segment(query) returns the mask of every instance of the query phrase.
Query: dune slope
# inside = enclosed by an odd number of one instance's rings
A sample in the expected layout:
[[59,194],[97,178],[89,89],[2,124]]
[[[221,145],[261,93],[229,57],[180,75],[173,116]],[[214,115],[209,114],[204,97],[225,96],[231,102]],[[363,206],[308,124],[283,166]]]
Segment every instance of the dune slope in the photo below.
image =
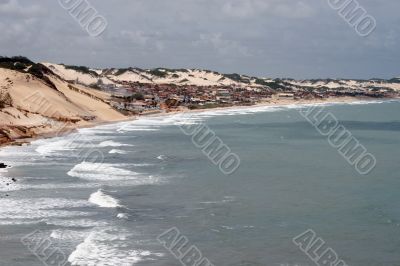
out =
[[43,80],[30,74],[4,68],[0,68],[0,144],[12,142],[22,138],[30,138],[39,135],[55,133],[61,132],[78,127],[92,125],[98,123],[116,121],[125,119],[126,117],[112,108],[106,101],[107,95],[98,92],[90,88],[80,86],[80,88],[73,87],[67,82],[54,75],[46,75],[55,86],[51,86]]

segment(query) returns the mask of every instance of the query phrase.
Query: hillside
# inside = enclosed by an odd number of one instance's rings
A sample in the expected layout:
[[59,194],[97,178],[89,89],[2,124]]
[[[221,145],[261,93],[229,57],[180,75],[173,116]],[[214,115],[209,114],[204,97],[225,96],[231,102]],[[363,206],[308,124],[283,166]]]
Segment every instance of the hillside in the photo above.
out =
[[399,97],[400,87],[400,77],[389,80],[374,79],[368,80],[322,79],[312,80],[274,79],[252,77],[238,74],[222,74],[214,71],[195,69],[167,69],[163,68],[151,69],[130,68],[122,69],[93,69],[83,66],[70,66],[62,64],[44,63],[36,63],[24,57],[10,57],[0,57],[0,144],[12,142],[18,139],[34,137],[38,135],[52,134],[79,127],[93,125],[97,123],[122,120],[127,118],[124,114],[137,114],[176,110],[178,106],[183,108],[196,109],[223,107],[237,105],[252,105],[260,103],[275,103],[318,100],[323,101],[329,98],[348,97],[380,98],[391,97]]
[[[41,63],[65,80],[78,81],[88,86],[98,83],[100,79],[103,84],[139,83],[148,84],[168,84],[202,86],[250,86],[262,87],[257,82],[258,78],[235,74],[222,74],[213,71],[196,69],[168,69],[164,68],[150,69],[145,70],[137,68],[117,69],[91,69],[81,66],[69,66],[61,64],[45,63]],[[273,80],[267,79],[261,79],[266,82]]]
[[[125,118],[125,116],[116,111],[106,103],[90,96],[92,92],[95,95],[100,93],[90,88],[80,87],[81,90],[85,90],[86,94],[71,89],[71,85],[50,71],[31,62],[26,61],[13,64],[15,66],[20,63],[18,70],[9,65],[0,67],[0,144],[11,142],[21,138],[29,138],[39,135],[62,132],[78,127],[92,125],[97,123],[120,120]],[[29,70],[35,68],[39,68],[39,72],[32,74]],[[107,96],[102,92],[102,96]]]
[[136,83],[145,84],[171,84],[179,86],[230,86],[246,88],[266,88],[278,91],[289,90],[318,90],[335,89],[348,90],[371,89],[377,88],[396,91],[400,91],[400,78],[395,78],[388,80],[377,79],[365,80],[329,79],[301,80],[263,78],[237,74],[222,74],[214,71],[195,69],[168,69],[164,68],[150,69],[131,68],[121,69],[91,69],[86,67],[68,66],[60,64],[46,63],[42,63],[56,74],[66,80],[78,82],[87,86],[92,86],[99,83],[104,84],[111,84],[118,86]]

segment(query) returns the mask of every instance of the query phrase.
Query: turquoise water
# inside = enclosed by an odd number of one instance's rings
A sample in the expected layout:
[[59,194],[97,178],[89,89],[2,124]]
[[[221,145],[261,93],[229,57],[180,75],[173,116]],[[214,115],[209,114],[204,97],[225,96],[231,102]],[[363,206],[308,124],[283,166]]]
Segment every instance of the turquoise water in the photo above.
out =
[[[0,153],[0,160],[14,167],[1,174],[3,181],[0,185],[0,265],[44,265],[20,240],[22,236],[39,229],[41,238],[50,240],[51,247],[59,249],[69,261],[66,265],[180,265],[179,261],[157,241],[157,236],[171,227],[175,227],[215,265],[315,265],[309,257],[293,244],[292,238],[311,228],[349,265],[371,266],[400,265],[400,179],[399,175],[400,141],[400,102],[384,102],[367,104],[342,104],[325,106],[325,112],[331,112],[378,160],[375,168],[369,175],[361,175],[299,113],[300,107],[256,108],[198,113],[192,118],[192,122],[207,124],[240,159],[240,166],[234,174],[226,176],[193,144],[190,137],[183,134],[174,123],[181,121],[179,116],[150,117],[135,121],[84,129],[70,136],[36,141],[31,146],[5,148]],[[89,158],[87,162],[82,162],[84,155],[93,150],[101,152],[105,160]],[[15,177],[17,182],[6,185],[10,177]]]

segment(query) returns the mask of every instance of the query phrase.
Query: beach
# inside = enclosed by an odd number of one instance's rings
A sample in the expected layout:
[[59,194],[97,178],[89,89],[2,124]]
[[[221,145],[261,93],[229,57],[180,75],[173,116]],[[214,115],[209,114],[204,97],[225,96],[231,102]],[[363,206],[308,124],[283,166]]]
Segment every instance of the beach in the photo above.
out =
[[[0,230],[2,234],[0,255],[4,264],[18,266],[27,265],[38,266],[42,264],[19,239],[38,229],[41,237],[49,240],[52,248],[62,250],[68,265],[176,265],[177,261],[157,240],[157,236],[174,226],[215,265],[269,265],[291,263],[310,265],[307,257],[293,244],[292,239],[311,227],[344,257],[349,265],[391,265],[399,259],[397,252],[389,247],[399,244],[396,235],[400,218],[396,210],[398,179],[396,175],[398,152],[398,126],[397,117],[399,101],[383,101],[323,104],[325,111],[331,113],[375,155],[379,163],[376,169],[367,176],[361,176],[298,112],[310,104],[299,105],[246,107],[192,112],[190,116],[175,114],[156,116],[144,116],[134,120],[80,129],[66,136],[35,140],[30,145],[19,147],[5,147],[0,150],[0,161],[12,166],[1,172],[2,180],[11,184],[0,183]],[[184,122],[207,125],[242,160],[239,169],[230,176],[225,176],[175,124]],[[83,157],[94,149],[105,156],[99,161]]]
[[[313,99],[309,100],[303,99],[296,100],[292,99],[273,99],[248,106],[237,105],[228,107],[221,107],[206,109],[197,109],[193,110],[183,107],[179,107],[175,109],[161,110],[158,112],[151,112],[148,114],[145,113],[137,116],[116,116],[96,122],[66,123],[59,123],[54,127],[50,126],[46,127],[46,123],[35,126],[35,129],[28,138],[25,134],[17,135],[12,139],[6,140],[0,143],[0,147],[10,145],[23,145],[28,144],[35,139],[56,137],[73,132],[80,128],[95,127],[104,124],[120,122],[138,119],[138,118],[148,116],[158,116],[182,113],[191,113],[215,111],[264,107],[276,107],[294,105],[315,104],[344,103],[348,103],[364,101],[374,101],[379,100],[374,98],[360,97],[331,97],[333,98],[319,99]],[[390,98],[386,99],[390,101]]]

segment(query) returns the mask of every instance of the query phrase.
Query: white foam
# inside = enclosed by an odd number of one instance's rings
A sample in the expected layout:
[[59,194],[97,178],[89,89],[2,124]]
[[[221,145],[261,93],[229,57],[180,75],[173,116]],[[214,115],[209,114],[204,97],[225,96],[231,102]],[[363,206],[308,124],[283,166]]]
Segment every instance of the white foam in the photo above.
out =
[[323,106],[346,105],[357,105],[378,104],[390,102],[390,100],[373,100],[369,101],[363,101],[341,102],[333,102],[311,103],[296,103],[288,105],[259,106],[240,107],[240,106],[233,108],[210,110],[199,112],[191,112],[176,114],[171,116],[167,119],[162,120],[165,122],[173,122],[177,125],[187,123],[189,124],[197,122],[202,119],[215,117],[220,116],[246,115],[264,112],[275,112],[290,109],[299,109],[304,108],[310,106]]
[[142,128],[132,127],[128,127],[130,128],[125,128],[122,130],[120,130],[120,132],[129,131],[129,132],[134,131],[145,131],[152,132],[159,131],[158,129],[150,128]]
[[19,190],[19,186],[8,177],[5,177],[5,173],[9,172],[8,171],[7,168],[0,168],[0,192],[12,191]]
[[108,130],[101,127],[94,127],[92,128],[84,128],[78,129],[78,132],[81,134],[87,135],[104,134],[111,134],[115,132],[115,129],[108,129]]
[[75,150],[78,145],[70,138],[64,138],[66,139],[53,140],[55,139],[49,140],[40,140],[35,142],[38,146],[35,151],[42,155],[49,155],[62,151],[70,151]]
[[118,200],[109,195],[105,194],[101,189],[96,192],[90,195],[89,202],[90,202],[104,208],[116,208],[121,206]]
[[117,218],[122,219],[128,219],[129,215],[126,213],[118,213],[117,216]]
[[78,231],[68,230],[56,229],[58,230],[53,230],[50,235],[50,237],[54,239],[61,240],[74,241],[78,239],[84,239],[88,234],[89,233],[82,231]]
[[68,209],[75,208],[87,207],[92,206],[87,201],[79,200],[70,200],[59,198],[46,198],[24,199],[16,199],[6,198],[4,199],[0,199],[0,219],[30,219],[28,220],[37,219],[49,218],[76,217],[83,217],[93,215],[93,213],[86,212],[80,211],[70,210]]
[[159,155],[157,158],[157,159],[162,160],[166,160],[168,157],[165,155]]
[[1,162],[8,164],[12,164],[12,166],[25,165],[35,161],[36,159],[41,158],[41,155],[36,152],[31,146],[7,146],[9,147],[4,147],[0,149],[0,154]]
[[388,101],[355,101],[350,103],[336,102],[317,103],[307,104],[302,104],[298,103],[287,105],[259,106],[238,106],[234,108],[220,109],[212,109],[200,112],[192,112],[180,113],[164,116],[142,117],[136,120],[127,122],[118,123],[117,126],[119,132],[132,131],[159,131],[161,126],[181,125],[188,124],[197,124],[205,119],[220,116],[250,115],[252,114],[266,112],[276,112],[291,109],[303,108],[308,106],[317,105],[327,106],[331,105],[350,104],[370,104],[386,102]]
[[103,227],[108,225],[108,221],[103,221],[88,219],[43,219],[40,221],[48,225],[52,225],[66,227],[79,227],[88,228],[99,227]]
[[154,254],[146,250],[130,250],[127,248],[132,241],[131,235],[117,228],[113,229],[105,229],[92,231],[81,244],[78,245],[68,258],[68,260],[73,266],[88,265],[104,266],[117,265],[133,265],[139,262],[148,259],[152,259],[151,256],[163,256],[163,254],[156,253]]
[[[52,189],[50,190],[59,189],[83,188],[95,188],[101,186],[101,184],[91,183],[79,183],[57,184],[53,184],[49,183],[41,184],[28,184],[20,183],[22,179],[18,179],[18,183],[11,182],[10,180],[9,185],[10,186],[3,185],[6,183],[0,182],[0,192],[14,191],[25,190],[33,190],[38,189],[36,190]],[[31,179],[46,179],[48,178],[40,178],[35,177]],[[24,179],[30,179],[29,177],[24,177]]]
[[133,145],[125,144],[121,143],[110,140],[106,140],[108,141],[104,141],[99,144],[100,147],[120,147],[127,146],[131,146]]
[[158,127],[144,126],[140,126],[133,124],[126,124],[119,126],[120,127],[116,130],[121,133],[127,132],[138,131],[159,131],[159,129]]
[[129,152],[122,150],[117,149],[113,149],[109,151],[109,154],[126,154]]
[[134,179],[137,173],[127,170],[119,168],[117,164],[95,163],[85,162],[75,165],[68,173],[68,175],[88,180],[100,180],[104,181],[115,180],[121,180]]

